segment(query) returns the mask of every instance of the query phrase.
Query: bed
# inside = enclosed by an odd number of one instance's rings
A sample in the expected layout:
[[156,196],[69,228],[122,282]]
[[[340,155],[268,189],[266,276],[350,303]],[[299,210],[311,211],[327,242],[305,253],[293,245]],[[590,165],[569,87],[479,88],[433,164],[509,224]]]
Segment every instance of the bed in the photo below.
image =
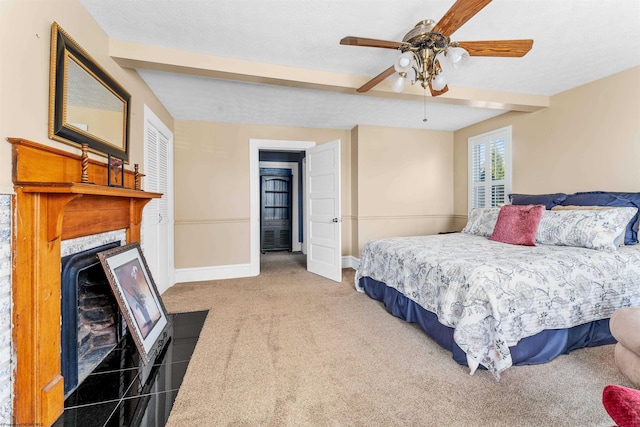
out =
[[[472,212],[462,233],[371,240],[364,247],[355,277],[356,289],[383,303],[391,314],[409,322],[415,322],[440,345],[449,350],[458,363],[468,365],[472,375],[479,367],[486,368],[498,381],[501,372],[513,365],[544,363],[578,348],[615,343],[609,329],[609,318],[619,307],[640,306],[640,247],[637,243],[638,209],[632,205],[610,205],[624,208],[554,210],[567,199],[568,206],[604,204],[603,200],[579,200],[566,195],[565,199],[555,204],[541,203],[546,207],[534,233],[535,246],[512,244],[491,240],[501,224],[499,208],[478,210],[482,215]],[[512,202],[528,202],[532,199],[512,198]],[[621,193],[596,193],[609,196]]]

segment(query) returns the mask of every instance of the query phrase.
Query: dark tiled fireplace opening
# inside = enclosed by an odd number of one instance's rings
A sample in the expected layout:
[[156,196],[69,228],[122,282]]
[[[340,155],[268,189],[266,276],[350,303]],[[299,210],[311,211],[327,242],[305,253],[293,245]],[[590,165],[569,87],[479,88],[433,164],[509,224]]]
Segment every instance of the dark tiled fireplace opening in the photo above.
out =
[[53,426],[76,427],[162,427],[166,423],[205,319],[207,312],[169,314],[168,337],[164,345],[147,365],[142,362],[136,346],[127,331],[126,325],[103,269],[97,257],[98,252],[120,246],[119,241],[63,257],[62,262],[61,293],[62,315],[61,336],[62,346],[61,356],[65,395],[64,412]]
[[100,363],[114,348],[123,335],[123,319],[119,311],[117,303],[102,267],[97,257],[98,252],[120,246],[119,242],[114,242],[67,256],[62,259],[61,288],[61,311],[62,315],[61,330],[61,369],[64,380],[65,397],[69,395]]

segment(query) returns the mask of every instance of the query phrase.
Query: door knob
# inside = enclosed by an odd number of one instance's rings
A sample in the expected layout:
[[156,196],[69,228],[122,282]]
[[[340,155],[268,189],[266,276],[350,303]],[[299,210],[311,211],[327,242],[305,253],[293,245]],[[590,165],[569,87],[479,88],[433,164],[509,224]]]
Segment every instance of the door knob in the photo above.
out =
[[334,218],[333,217],[332,222],[336,223],[339,222],[339,219],[337,218]]

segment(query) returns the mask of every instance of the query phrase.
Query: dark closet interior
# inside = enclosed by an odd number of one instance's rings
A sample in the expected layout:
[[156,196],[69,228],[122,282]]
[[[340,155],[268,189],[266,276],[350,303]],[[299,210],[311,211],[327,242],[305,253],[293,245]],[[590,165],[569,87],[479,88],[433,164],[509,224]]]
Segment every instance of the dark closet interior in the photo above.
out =
[[295,176],[290,168],[270,167],[260,167],[260,220],[261,252],[274,251],[291,251],[293,247],[293,234],[294,220],[293,216],[294,184],[293,179],[297,180],[298,239],[301,243],[303,237],[302,216],[303,209],[302,180],[302,161],[305,156],[305,152],[273,151],[261,151],[259,153],[259,162],[293,163],[297,164]]

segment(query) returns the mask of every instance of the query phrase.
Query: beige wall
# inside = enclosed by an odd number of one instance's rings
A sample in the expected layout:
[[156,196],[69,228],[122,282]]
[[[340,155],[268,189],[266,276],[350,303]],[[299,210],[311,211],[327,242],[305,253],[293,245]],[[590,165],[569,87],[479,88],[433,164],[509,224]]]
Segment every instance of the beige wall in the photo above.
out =
[[[250,195],[249,172],[249,139],[311,141],[322,143],[337,139],[341,139],[341,192],[343,217],[351,217],[350,132],[342,130],[299,128],[186,121],[175,121],[175,268],[188,268],[243,264],[250,263]],[[343,225],[343,253],[348,252],[351,242],[351,227],[347,220]]]
[[455,170],[454,199],[458,228],[464,226],[467,210],[467,174],[468,138],[501,127],[512,125],[513,149],[513,172],[512,191],[522,193],[540,193],[588,191],[595,190],[640,192],[640,66],[623,72],[553,96],[549,108],[533,113],[509,113],[463,129],[454,133],[455,155]]
[[204,122],[175,121],[175,242],[176,268],[188,268],[245,264],[250,263],[249,139],[313,141],[318,143],[341,139],[342,245],[344,255],[358,257],[365,242],[372,238],[402,235],[429,234],[450,229],[453,210],[453,133],[367,126],[358,126],[351,131],[242,125]]
[[357,127],[357,141],[352,146],[354,184],[357,202],[357,219],[354,225],[358,229],[354,234],[353,256],[359,257],[364,244],[370,239],[397,236],[432,234],[449,230],[452,226],[453,202],[453,136],[452,132],[393,128],[361,125]]
[[144,172],[143,157],[143,105],[147,104],[169,129],[173,129],[173,119],[151,92],[135,71],[121,68],[108,55],[108,38],[77,0],[0,0],[0,55],[2,62],[0,69],[0,164],[0,192],[12,191],[10,144],[5,141],[5,137],[18,137],[49,145],[80,154],[76,147],[48,140],[49,72],[51,25],[55,21],[117,81],[131,94],[130,161],[141,165],[141,171]]

